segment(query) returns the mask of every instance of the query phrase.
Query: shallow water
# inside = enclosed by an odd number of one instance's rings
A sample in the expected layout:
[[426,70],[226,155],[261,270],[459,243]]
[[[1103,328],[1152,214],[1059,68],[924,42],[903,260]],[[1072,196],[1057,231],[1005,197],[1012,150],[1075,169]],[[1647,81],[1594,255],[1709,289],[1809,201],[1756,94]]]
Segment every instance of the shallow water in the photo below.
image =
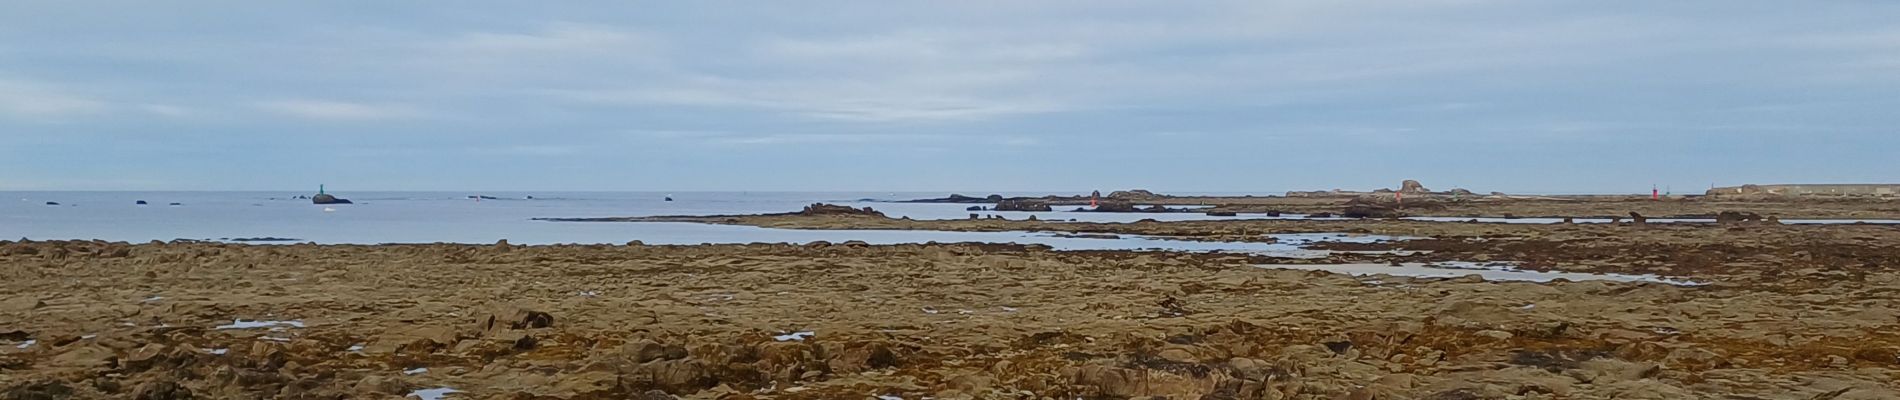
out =
[[455,393],[462,393],[462,391],[447,387],[438,387],[440,388],[418,389],[413,391],[406,395],[405,398],[413,397],[422,400],[443,400],[447,395]]
[[1685,286],[1695,286],[1707,284],[1702,282],[1674,279],[1653,275],[1603,274],[1535,271],[1521,270],[1508,263],[1443,262],[1435,263],[1405,263],[1399,266],[1375,263],[1337,264],[1273,264],[1255,265],[1262,268],[1309,270],[1324,271],[1359,276],[1383,275],[1432,278],[1452,278],[1470,275],[1478,275],[1488,280],[1507,281],[1548,282],[1558,279],[1574,281],[1599,280],[1626,282],[1651,282]]

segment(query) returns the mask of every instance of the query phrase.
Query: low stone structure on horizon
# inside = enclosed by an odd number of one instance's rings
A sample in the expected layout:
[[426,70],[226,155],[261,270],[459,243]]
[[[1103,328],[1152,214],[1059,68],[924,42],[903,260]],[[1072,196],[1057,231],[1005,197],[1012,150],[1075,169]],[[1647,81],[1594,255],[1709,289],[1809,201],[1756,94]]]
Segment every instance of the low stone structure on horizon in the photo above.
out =
[[1779,196],[1866,196],[1889,197],[1900,196],[1900,184],[1783,184],[1761,185],[1750,184],[1740,186],[1712,188],[1704,194],[1711,196],[1760,195]]

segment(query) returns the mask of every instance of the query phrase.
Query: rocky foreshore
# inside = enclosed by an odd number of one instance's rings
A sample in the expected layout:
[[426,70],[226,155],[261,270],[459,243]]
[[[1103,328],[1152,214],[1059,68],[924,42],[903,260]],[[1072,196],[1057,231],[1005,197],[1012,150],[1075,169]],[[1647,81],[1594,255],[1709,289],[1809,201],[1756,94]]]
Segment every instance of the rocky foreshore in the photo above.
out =
[[1894,398],[1900,347],[1900,277],[1893,256],[1893,231],[1833,226],[1806,231],[1649,228],[1579,248],[1573,238],[1600,237],[1611,229],[1546,229],[1501,231],[1481,242],[1447,237],[1433,248],[1462,257],[1547,257],[1552,263],[1645,266],[1718,283],[1704,286],[1603,282],[1491,282],[1473,278],[1354,277],[1323,272],[1263,269],[1243,255],[1110,252],[1056,252],[1033,246],[960,244],[878,246],[850,243],[666,246],[542,246],[488,245],[264,246],[208,243],[0,242],[0,294],[0,393],[9,398],[393,398],[451,392],[446,398],[640,399],[991,398],[1471,399]]

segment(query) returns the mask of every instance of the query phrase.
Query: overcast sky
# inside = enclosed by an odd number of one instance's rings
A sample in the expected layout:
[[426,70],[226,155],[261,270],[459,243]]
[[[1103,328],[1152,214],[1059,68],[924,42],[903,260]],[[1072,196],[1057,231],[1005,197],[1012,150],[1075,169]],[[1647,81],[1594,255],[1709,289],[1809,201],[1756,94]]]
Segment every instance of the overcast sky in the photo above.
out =
[[1038,191],[1139,188],[1161,191],[1260,191],[1394,187],[1404,178],[1435,188],[1538,192],[1647,192],[1652,184],[1698,193],[1712,183],[1900,182],[1900,1],[1668,1],[1364,0],[1137,2],[1105,1],[488,2],[20,1],[0,12],[0,190],[302,189],[326,182],[334,190],[715,190]]

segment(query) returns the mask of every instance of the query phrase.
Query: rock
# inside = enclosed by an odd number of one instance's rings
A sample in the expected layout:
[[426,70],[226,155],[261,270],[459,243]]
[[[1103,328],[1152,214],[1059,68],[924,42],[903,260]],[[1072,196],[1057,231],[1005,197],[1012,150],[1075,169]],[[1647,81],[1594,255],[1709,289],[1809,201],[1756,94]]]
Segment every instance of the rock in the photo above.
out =
[[1123,200],[1105,200],[1098,203],[1097,207],[1092,211],[1101,212],[1139,212],[1140,210],[1131,202]]
[[1011,211],[1034,212],[1044,212],[1053,211],[1052,207],[1045,202],[1033,200],[1005,200],[1000,202],[994,207],[993,211]]
[[983,211],[986,209],[982,206],[971,206],[964,209],[967,211]]
[[869,342],[850,345],[830,359],[826,361],[826,365],[835,373],[856,373],[870,370],[894,367],[901,365],[901,360],[899,356],[890,345],[880,342]]
[[1335,216],[1331,213],[1325,212],[1320,212],[1318,213],[1308,214],[1306,218],[1332,218]]
[[692,359],[658,361],[642,364],[633,373],[622,377],[633,381],[635,387],[652,387],[672,393],[691,393],[710,388],[717,383],[717,379],[701,361]]
[[1646,217],[1634,211],[1628,213],[1631,217],[1632,225],[1639,226],[1646,225],[1647,221]]
[[1148,199],[1160,198],[1165,196],[1158,195],[1148,190],[1136,189],[1125,191],[1115,191],[1106,196],[1111,199],[1143,200]]
[[1002,202],[1005,198],[998,194],[992,194],[984,198],[986,201],[995,202]]
[[1169,361],[1179,363],[1194,363],[1199,361],[1197,357],[1191,352],[1185,349],[1179,348],[1167,348],[1156,354],[1157,357]]
[[[1731,224],[1747,222],[1761,222],[1765,220],[1761,215],[1751,212],[1723,211],[1716,214],[1716,221],[1720,224]],[[1780,220],[1776,219],[1777,224]]]
[[311,197],[312,203],[317,205],[338,204],[353,204],[350,200],[338,198],[332,195],[326,194],[319,194]]
[[1147,378],[1142,371],[1107,366],[1093,365],[1087,365],[1078,368],[1068,375],[1074,385],[1096,389],[1100,396],[1114,398],[1126,398],[1142,394]]
[[1239,215],[1235,212],[1223,211],[1209,211],[1204,214],[1208,216],[1229,217],[1233,217]]
[[1514,337],[1512,333],[1504,331],[1494,330],[1483,330],[1476,332],[1477,335],[1499,340],[1508,340]]
[[554,326],[555,321],[552,315],[544,312],[529,310],[524,308],[512,307],[499,312],[489,314],[477,321],[477,330],[486,333],[491,333],[506,329],[516,330],[546,328]]
[[375,375],[370,375],[359,380],[351,386],[352,390],[361,394],[388,395],[396,395],[405,392],[403,384],[399,381]]
[[1362,197],[1349,201],[1345,210],[1340,213],[1340,216],[1348,218],[1398,218],[1406,216],[1391,205],[1380,203],[1375,200],[1370,198]]
[[1460,188],[1454,188],[1449,191],[1450,195],[1461,196],[1471,196],[1475,195],[1475,193],[1466,189]]
[[636,363],[645,363],[657,360],[675,360],[687,358],[688,352],[683,346],[675,345],[665,345],[648,340],[638,342],[622,345],[619,350],[621,354]]
[[1349,206],[1341,212],[1340,216],[1347,218],[1399,218],[1406,215],[1393,208],[1383,206],[1367,204],[1356,204]]
[[90,345],[69,349],[52,358],[51,365],[59,367],[79,369],[96,369],[105,368],[116,363],[116,354],[109,349]]
[[[15,312],[22,312],[34,310],[47,305],[37,297],[30,295],[17,295],[0,303],[0,311]],[[30,252],[19,252],[19,254],[34,254]],[[23,248],[30,249],[30,247],[24,247]]]
[[833,205],[820,203],[815,203],[805,207],[797,215],[806,216],[818,216],[837,215],[887,217],[882,213],[868,207],[860,209],[846,206]]
[[1421,183],[1415,180],[1404,180],[1398,192],[1405,193],[1430,193],[1429,189],[1423,187]]
[[1663,362],[1674,367],[1691,370],[1704,370],[1722,368],[1729,366],[1727,358],[1710,350],[1697,348],[1681,348],[1670,351]]
[[171,380],[154,380],[140,384],[134,389],[132,398],[138,400],[188,400],[194,398],[193,393],[188,389]]

